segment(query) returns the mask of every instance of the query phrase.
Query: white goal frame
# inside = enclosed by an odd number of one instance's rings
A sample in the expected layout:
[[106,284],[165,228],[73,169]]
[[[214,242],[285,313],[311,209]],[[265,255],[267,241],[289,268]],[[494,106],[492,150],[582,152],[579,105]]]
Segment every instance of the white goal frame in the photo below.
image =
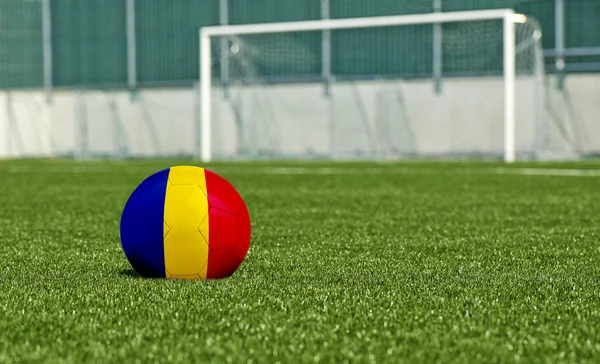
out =
[[212,158],[212,122],[211,93],[212,81],[211,68],[212,64],[211,45],[211,37],[224,36],[258,34],[349,29],[425,24],[489,20],[503,20],[503,42],[504,120],[504,161],[508,163],[514,162],[516,158],[515,131],[515,94],[516,64],[515,23],[524,23],[527,18],[523,15],[517,14],[511,9],[498,9],[496,10],[482,10],[432,13],[423,14],[337,19],[328,19],[308,21],[270,23],[241,25],[229,25],[202,27],[199,32],[200,70],[199,90],[200,124],[199,128],[200,136],[199,154],[201,162],[210,162]]

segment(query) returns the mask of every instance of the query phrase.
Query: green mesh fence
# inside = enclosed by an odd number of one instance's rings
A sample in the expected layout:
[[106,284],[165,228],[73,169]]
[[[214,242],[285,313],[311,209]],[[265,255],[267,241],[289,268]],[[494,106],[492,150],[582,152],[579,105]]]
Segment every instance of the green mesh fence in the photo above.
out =
[[3,0],[0,4],[0,88],[6,89],[11,88],[21,88],[38,87],[43,84],[42,22],[41,1]]
[[123,0],[82,1],[62,0],[52,0],[52,33],[54,85],[59,86],[84,85],[125,85],[127,78],[126,20]]
[[[53,66],[54,86],[125,87],[127,83],[127,27],[126,0],[51,0]],[[136,56],[137,80],[140,86],[190,84],[198,78],[198,27],[219,24],[219,0],[136,0],[135,5]],[[337,77],[371,77],[395,75],[415,77],[431,75],[433,58],[432,25],[397,28],[334,32],[332,36],[331,73]],[[3,0],[0,4],[0,88],[41,87],[43,78],[42,23],[41,0]],[[256,51],[254,66],[257,77],[291,79],[320,77],[322,36],[317,33],[306,34],[293,34],[279,38],[277,44],[257,36],[252,38],[251,50]],[[321,0],[228,0],[229,24],[309,20],[321,18]],[[531,15],[539,20],[544,31],[543,48],[554,48],[554,0],[442,0],[442,11],[453,11],[513,7],[516,11]],[[433,0],[329,0],[330,18],[340,18],[425,13],[433,11]],[[566,47],[600,47],[600,26],[597,19],[600,14],[600,2],[595,0],[570,0],[565,2]],[[467,45],[452,41],[461,34],[460,24],[444,24],[443,74],[463,73],[473,69],[500,70],[501,63],[472,65],[462,60],[461,54],[476,51],[486,38],[474,36]],[[569,63],[599,61],[591,57],[570,57]],[[219,74],[219,51],[215,49],[215,75]],[[481,34],[489,34],[490,29],[482,28]]]
[[198,79],[199,75],[199,58],[198,33],[200,27],[219,24],[219,0],[176,0],[137,0],[135,13],[136,27],[137,77],[140,85],[152,85],[177,84]]
[[[350,30],[338,32],[334,32],[332,39],[332,73],[341,77],[350,77],[355,76],[364,77],[382,75],[409,75],[418,76],[431,73],[432,67],[432,27],[427,25],[361,30]],[[342,18],[427,13],[432,11],[432,1],[392,0],[382,0],[375,2],[364,0],[353,1],[349,0],[332,0],[331,5],[331,18]],[[367,75],[366,69],[375,74]],[[406,47],[410,47],[408,53]]]
[[305,0],[301,1],[295,0],[233,0],[229,2],[229,24],[242,24],[291,21],[312,20],[320,19],[321,15],[321,0]]
[[[280,78],[278,79],[317,77],[321,71],[321,33],[289,33],[275,39],[268,35],[254,35],[249,41],[250,62],[245,67],[241,65],[238,69],[245,69],[242,73],[252,75],[259,78]],[[229,24],[244,24],[290,21],[319,20],[321,16],[321,0],[307,0],[303,1],[291,0],[235,0],[228,3]],[[220,60],[220,48],[215,52],[216,60]],[[220,75],[220,67],[216,67],[214,75]],[[229,74],[232,79],[239,75],[235,74]]]
[[[600,19],[600,1],[588,0],[571,0],[565,2],[565,24],[567,24],[565,44],[566,48],[575,47],[600,47],[600,22],[597,20]],[[569,63],[589,63],[593,62],[600,63],[600,55],[593,57],[569,57]]]
[[380,0],[376,1],[364,0],[330,0],[331,14],[332,18],[364,17],[369,16],[380,16],[404,14],[410,14],[427,13],[432,11],[432,6],[433,2],[429,0]]

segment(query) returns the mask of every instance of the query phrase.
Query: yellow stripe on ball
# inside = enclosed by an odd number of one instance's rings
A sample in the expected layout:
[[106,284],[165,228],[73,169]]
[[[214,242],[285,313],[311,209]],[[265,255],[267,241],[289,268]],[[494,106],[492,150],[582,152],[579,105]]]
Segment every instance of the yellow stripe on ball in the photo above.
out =
[[201,279],[206,279],[208,257],[209,249],[208,245],[209,231],[207,190],[204,169],[190,166],[171,167],[169,174],[166,191],[164,211],[165,234],[164,239],[164,253],[166,278]]

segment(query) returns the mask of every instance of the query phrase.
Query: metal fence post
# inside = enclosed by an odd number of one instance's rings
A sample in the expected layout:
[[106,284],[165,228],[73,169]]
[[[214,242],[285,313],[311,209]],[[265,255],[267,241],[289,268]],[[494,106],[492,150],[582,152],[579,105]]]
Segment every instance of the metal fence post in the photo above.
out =
[[47,104],[52,102],[53,77],[52,64],[52,40],[51,9],[51,0],[43,0],[41,4],[42,6],[42,26],[43,32],[42,36],[43,42],[43,84]]
[[[442,90],[442,25],[439,23],[435,23],[433,26],[433,73],[435,92],[436,94],[440,94]],[[432,6],[434,12],[442,12],[442,0],[432,0],[433,2]]]
[[[221,86],[223,90],[223,94],[225,98],[229,97],[228,87],[229,83],[229,40],[225,37],[220,37],[220,78]],[[229,4],[228,0],[219,0],[219,24],[223,26],[229,24]]]
[[564,85],[564,81],[565,75],[564,71],[566,66],[564,54],[565,44],[565,29],[564,25],[565,15],[564,4],[564,0],[555,0],[555,50],[557,54],[555,66],[557,71],[558,88],[563,89]]
[[130,90],[133,90],[137,88],[137,72],[136,49],[135,15],[135,0],[126,0],[126,24],[127,34],[126,32],[127,40],[127,83]]
[[[331,65],[331,30],[323,30],[321,37],[321,62],[322,72],[321,76],[324,83],[324,93],[325,97],[331,96],[331,86],[332,82]],[[330,156],[334,159],[336,150],[335,139],[335,119],[333,109],[333,100],[329,100],[328,115],[328,140],[330,151]],[[330,19],[330,0],[321,0],[321,19]]]
[[[322,77],[324,81],[325,85],[325,95],[329,96],[331,92],[331,84],[332,80],[331,69],[331,30],[324,30],[322,33]],[[321,0],[321,19],[330,19],[330,0]]]

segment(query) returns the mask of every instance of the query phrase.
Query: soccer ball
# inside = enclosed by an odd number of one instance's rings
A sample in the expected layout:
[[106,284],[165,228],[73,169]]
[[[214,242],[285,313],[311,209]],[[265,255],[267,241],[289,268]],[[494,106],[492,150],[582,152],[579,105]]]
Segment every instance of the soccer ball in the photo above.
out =
[[199,280],[225,278],[231,276],[244,260],[249,248],[251,231],[248,211],[244,202],[233,186],[220,176],[208,170],[193,166],[177,166],[157,172],[146,179],[137,187],[128,199],[121,217],[120,234],[123,250],[132,267],[142,276],[172,279],[192,279]]

